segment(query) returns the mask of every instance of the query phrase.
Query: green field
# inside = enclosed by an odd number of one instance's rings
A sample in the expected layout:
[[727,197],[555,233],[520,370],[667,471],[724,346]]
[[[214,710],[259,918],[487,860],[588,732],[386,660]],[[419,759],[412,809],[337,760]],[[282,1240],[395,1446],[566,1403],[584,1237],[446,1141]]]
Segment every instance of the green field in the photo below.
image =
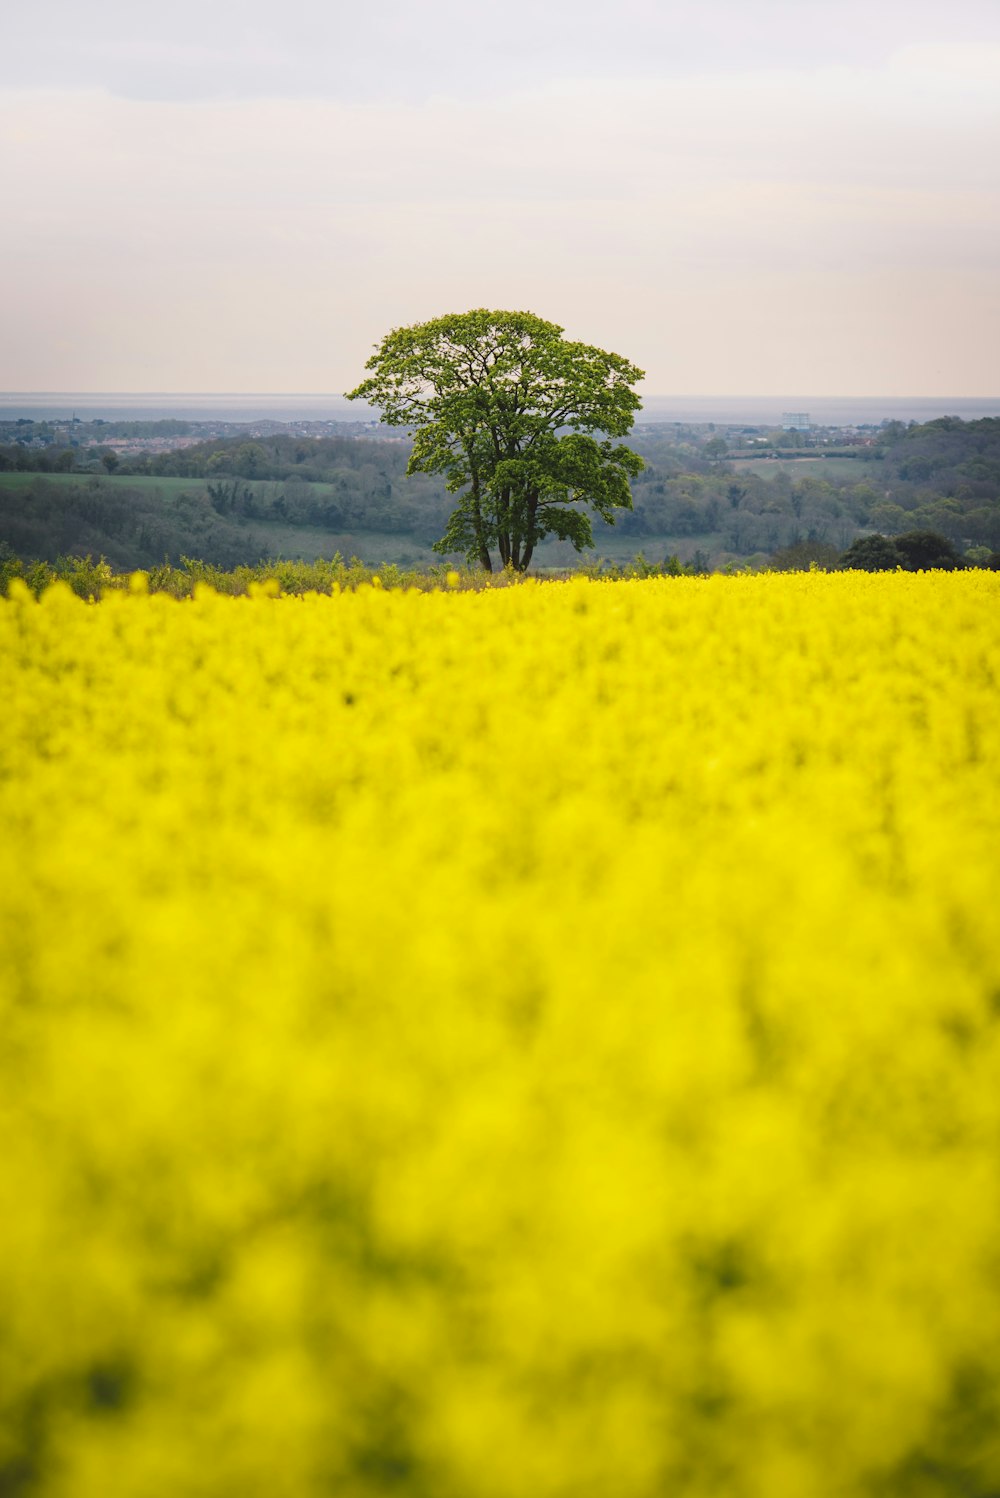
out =
[[420,566],[440,564],[443,558],[412,535],[358,530],[336,532],[314,527],[284,525],[276,522],[253,521],[253,531],[266,545],[271,556],[282,559],[311,561],[331,558],[338,553],[347,560],[353,556],[370,563],[394,562],[403,566]]
[[[38,472],[7,472],[0,475],[0,493],[7,488],[22,488],[38,481],[62,487],[96,485],[124,490],[136,490],[145,494],[161,492],[167,495],[173,495],[186,491],[204,491],[207,481],[200,478],[167,476],[90,474],[81,472],[58,473]],[[265,484],[259,481],[246,481],[253,488],[265,488]]]
[[[63,473],[7,472],[0,475],[0,497],[5,489],[20,489],[39,481],[61,487],[91,487],[113,492],[136,492],[145,496],[158,496],[169,499],[184,493],[202,495],[213,480],[195,476],[129,475],[75,472]],[[239,486],[267,499],[282,493],[285,487],[283,481],[238,479]],[[334,485],[316,482],[309,487],[318,494],[328,495],[333,492]],[[222,481],[230,485],[233,479],[224,475]]]
[[764,479],[770,479],[782,472],[795,481],[809,477],[830,480],[852,480],[859,483],[870,479],[875,464],[864,459],[820,456],[782,459],[736,457],[728,461],[734,470],[751,472]]

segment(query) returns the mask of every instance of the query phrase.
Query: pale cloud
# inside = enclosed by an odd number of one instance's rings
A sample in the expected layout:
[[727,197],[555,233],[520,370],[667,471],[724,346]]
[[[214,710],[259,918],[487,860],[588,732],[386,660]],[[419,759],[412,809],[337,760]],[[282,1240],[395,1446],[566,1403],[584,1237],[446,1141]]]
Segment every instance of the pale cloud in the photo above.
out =
[[1000,85],[1000,43],[981,42],[975,45],[943,41],[939,41],[933,45],[906,45],[894,51],[887,62],[892,72],[917,76],[938,86],[947,85],[948,80],[957,79],[963,84],[983,82],[988,86]]
[[738,72],[763,66],[796,68],[881,61],[900,45],[931,48],[1000,42],[1000,12],[994,0],[953,0],[944,13],[938,0],[747,0],[617,0],[613,10],[602,0],[466,0],[282,0],[173,0],[169,7],[122,0],[36,0],[8,9],[0,58],[0,86],[102,88],[121,97],[162,99],[300,97],[421,101],[435,93],[474,99],[554,78],[675,77],[695,71]]
[[[636,77],[550,75],[473,98],[447,84],[416,97],[139,100],[105,90],[0,90],[0,132],[10,217],[0,250],[3,388],[342,389],[356,380],[370,346],[389,326],[472,305],[526,306],[645,365],[651,391],[750,392],[993,394],[1000,317],[995,274],[1000,258],[1000,46],[955,40],[940,49],[919,41],[921,5],[908,41],[880,58],[686,70]],[[749,26],[746,8],[725,11],[734,28]],[[219,38],[208,24],[203,57],[213,57]],[[413,31],[415,8],[393,12]],[[119,62],[136,38],[124,27]],[[662,17],[645,6],[650,36]]]

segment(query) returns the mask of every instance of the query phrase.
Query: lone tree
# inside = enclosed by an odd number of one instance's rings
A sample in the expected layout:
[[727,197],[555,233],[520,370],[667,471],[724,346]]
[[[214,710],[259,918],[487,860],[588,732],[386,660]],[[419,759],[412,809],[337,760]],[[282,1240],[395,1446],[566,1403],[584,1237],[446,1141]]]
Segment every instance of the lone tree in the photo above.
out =
[[528,313],[477,309],[390,331],[365,365],[372,375],[347,394],[349,399],[363,398],[379,408],[385,423],[414,428],[414,445],[407,472],[444,473],[448,489],[460,499],[435,550],[460,553],[492,572],[491,548],[497,548],[500,564],[524,572],[540,539],[551,534],[570,540],[578,551],[594,544],[588,506],[611,524],[616,510],[632,508],[629,478],[644,467],[638,454],[611,439],[627,434],[641,403],[632,387],[644,374],[621,356],[562,338],[563,328]]

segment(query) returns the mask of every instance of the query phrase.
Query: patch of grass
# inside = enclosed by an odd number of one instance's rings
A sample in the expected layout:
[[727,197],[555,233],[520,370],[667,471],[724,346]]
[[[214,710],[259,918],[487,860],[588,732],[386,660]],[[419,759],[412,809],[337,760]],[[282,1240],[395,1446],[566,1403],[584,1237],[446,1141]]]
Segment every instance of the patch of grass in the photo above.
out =
[[811,456],[799,458],[735,458],[729,461],[734,470],[750,472],[768,481],[782,472],[794,480],[808,477],[828,480],[847,479],[859,483],[869,480],[875,465],[869,460],[860,458]]

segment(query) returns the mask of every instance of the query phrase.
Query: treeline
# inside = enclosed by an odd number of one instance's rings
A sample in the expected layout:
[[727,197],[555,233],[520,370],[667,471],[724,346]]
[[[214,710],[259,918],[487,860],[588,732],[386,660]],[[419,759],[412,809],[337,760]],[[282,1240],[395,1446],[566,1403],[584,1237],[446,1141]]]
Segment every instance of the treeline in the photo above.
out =
[[168,560],[176,562],[184,554],[206,557],[226,568],[256,562],[271,554],[265,535],[243,521],[217,515],[206,493],[166,494],[95,479],[63,484],[41,475],[16,485],[0,486],[0,546],[9,555],[53,564],[59,557],[92,554],[107,558],[117,568],[137,568]]
[[766,554],[808,541],[844,550],[860,532],[875,530],[892,536],[914,530],[937,530],[957,545],[1000,548],[1000,418],[968,422],[948,417],[918,426],[887,425],[865,457],[775,463],[765,458],[737,466],[721,457],[708,458],[706,448],[672,442],[668,433],[640,435],[634,444],[643,454],[647,467],[633,482],[634,511],[622,515],[617,524],[620,534],[637,537],[714,537],[715,546],[736,555]]
[[[404,474],[410,452],[406,441],[339,437],[301,437],[282,434],[265,438],[223,437],[157,451],[121,451],[115,447],[25,446],[15,443],[0,444],[0,471],[66,472],[104,470],[123,476],[147,476],[208,478],[219,475],[256,479],[282,480],[296,477],[308,482],[331,482],[362,467],[373,467],[384,480]],[[191,423],[171,423],[190,431]]]
[[[213,509],[219,516],[311,527],[335,532],[362,530],[391,535],[409,535],[429,545],[443,532],[453,504],[440,481],[421,475],[406,477],[403,471],[395,473],[379,462],[363,461],[355,467],[336,470],[324,480],[309,482],[296,472],[282,480],[270,481],[252,476],[233,476],[216,469],[218,477],[206,479],[204,492]],[[375,442],[367,445],[376,450],[386,444]]]

